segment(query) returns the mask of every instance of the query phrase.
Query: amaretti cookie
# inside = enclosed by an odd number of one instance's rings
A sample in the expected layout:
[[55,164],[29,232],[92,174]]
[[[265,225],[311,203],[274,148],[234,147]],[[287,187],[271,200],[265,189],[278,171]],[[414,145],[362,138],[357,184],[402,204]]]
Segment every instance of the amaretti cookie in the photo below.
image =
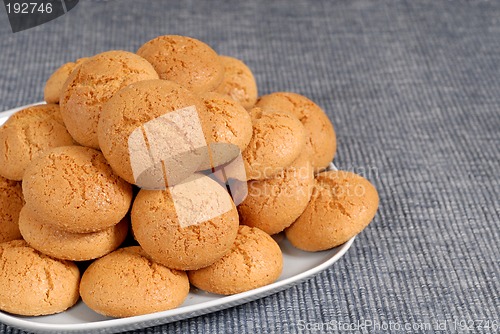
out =
[[239,229],[235,242],[230,252],[222,258],[210,266],[194,271],[188,272],[190,282],[196,287],[209,292],[218,294],[227,295],[239,293],[260,287],[272,283],[278,279],[281,274],[283,266],[283,259],[281,250],[278,244],[267,234],[257,228],[253,228],[242,225]]
[[244,201],[238,206],[241,223],[252,227],[256,227],[271,235],[278,233],[282,231],[289,226],[300,216],[307,206],[311,197],[314,180],[313,169],[309,159],[309,155],[305,150],[288,168],[273,177],[265,180],[256,180],[248,182],[248,194]]
[[360,232],[370,223],[377,211],[379,200],[378,193],[372,184],[364,178],[351,172],[343,171],[329,171],[321,173],[316,176],[312,197],[307,207],[300,217],[285,231],[288,239],[297,248],[308,251],[319,251],[329,249],[341,245]]
[[207,111],[207,119],[209,123],[210,132],[205,135],[210,138],[211,160],[211,166],[205,166],[208,168],[219,166],[232,160],[246,149],[251,139],[253,130],[251,118],[249,114],[240,104],[229,97],[218,93],[209,92],[201,95]]
[[81,280],[80,291],[82,299],[87,306],[96,312],[110,317],[128,317],[163,311],[174,308],[182,304],[189,292],[189,283],[186,273],[182,271],[173,270],[155,262],[138,246],[133,246],[117,250],[93,262],[84,273]]
[[299,94],[287,92],[278,92],[262,96],[255,105],[269,111],[288,111],[295,115],[303,124],[306,130],[307,139],[306,148],[311,156],[311,160],[314,168],[318,171],[325,169],[333,159],[336,151],[336,136],[333,126],[325,112],[316,104],[306,97]]
[[224,66],[224,76],[222,81],[215,91],[229,96],[240,103],[244,108],[248,109],[254,106],[257,100],[258,92],[255,78],[249,67],[242,61],[233,57],[225,56],[219,56]]
[[79,146],[66,146],[53,149],[33,160],[26,170],[22,186],[26,204],[42,222],[51,224],[58,229],[75,233],[83,233],[99,231],[110,227],[120,222],[128,211],[132,200],[132,187],[114,173],[101,152],[93,149]]
[[132,83],[144,80],[157,79],[158,75],[152,66],[144,59],[136,54],[124,51],[107,51],[92,57],[85,61],[73,71],[65,83],[60,101],[62,117],[69,132],[78,143],[84,146],[95,148],[99,148],[97,136],[97,127],[100,116],[102,105],[108,100],[120,89]]
[[196,39],[190,37],[174,35],[167,35],[157,37],[147,42],[138,49],[137,54],[146,59],[150,62],[158,73],[161,79],[173,81],[197,93],[212,91],[219,86],[222,81],[224,73],[224,67],[217,53],[208,45]]
[[23,240],[15,240],[0,244],[0,293],[0,310],[19,315],[30,316],[47,315],[62,312],[74,305],[79,298],[79,289],[80,275],[78,267],[73,262],[58,260],[44,255],[32,248]]
[[146,252],[157,262],[171,268],[182,270],[194,270],[210,265],[228,253],[237,235],[239,223],[238,213],[230,196],[225,189],[215,181],[204,175],[195,175],[190,180],[161,191],[141,190],[135,199],[131,213],[132,227],[135,238]]
[[120,223],[100,231],[87,233],[73,233],[58,229],[52,225],[44,223],[26,206],[21,211],[19,219],[19,228],[24,240],[28,242],[29,245],[42,253],[58,259],[77,261],[82,261],[95,259],[103,256],[111,252],[119,247],[125,239],[128,231],[129,219],[123,219]]
[[20,211],[24,203],[21,184],[22,183],[6,179],[0,176],[0,243],[17,239],[21,239],[18,223],[19,215]]
[[64,85],[67,80],[74,69],[88,58],[83,58],[76,60],[76,62],[69,62],[64,64],[55,71],[49,78],[46,83],[44,90],[44,100],[49,104],[58,104],[63,90]]
[[295,116],[288,112],[284,111],[268,112],[259,108],[253,108],[250,112],[253,123],[253,135],[249,144],[243,153],[243,157],[248,180],[260,180],[272,177],[290,165],[299,155],[305,146],[306,138],[306,133],[302,124]]
[[116,173],[128,182],[147,189],[164,189],[166,185],[172,185],[181,182],[198,170],[199,165],[209,160],[206,133],[211,133],[211,128],[206,119],[207,113],[203,101],[193,93],[176,83],[165,80],[151,80],[135,83],[121,90],[110,99],[104,107],[98,129],[99,140],[102,152]]
[[58,105],[52,104],[41,104],[24,109],[12,115],[0,129],[0,175],[12,180],[22,180],[26,166],[39,154],[47,150],[55,147],[72,145],[74,142],[67,130],[62,119]]

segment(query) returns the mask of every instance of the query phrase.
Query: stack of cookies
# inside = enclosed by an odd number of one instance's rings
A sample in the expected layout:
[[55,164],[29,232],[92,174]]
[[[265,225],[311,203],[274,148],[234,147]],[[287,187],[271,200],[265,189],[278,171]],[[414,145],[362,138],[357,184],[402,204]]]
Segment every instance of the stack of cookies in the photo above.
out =
[[0,129],[0,275],[0,310],[22,315],[43,315],[61,312],[74,305],[80,297],[94,311],[111,317],[126,317],[167,310],[182,305],[192,286],[212,293],[226,295],[243,292],[272,283],[281,275],[283,264],[281,249],[272,236],[282,232],[295,247],[307,251],[322,251],[341,245],[365,228],[373,218],[379,205],[377,191],[367,180],[350,172],[326,171],[336,152],[335,129],[322,109],[306,97],[295,93],[279,92],[258,97],[256,81],[250,69],[241,60],[217,54],[209,45],[189,37],[169,35],[158,37],[146,43],[135,53],[113,50],[65,64],[50,76],[45,87],[45,104],[27,108],[13,115]]

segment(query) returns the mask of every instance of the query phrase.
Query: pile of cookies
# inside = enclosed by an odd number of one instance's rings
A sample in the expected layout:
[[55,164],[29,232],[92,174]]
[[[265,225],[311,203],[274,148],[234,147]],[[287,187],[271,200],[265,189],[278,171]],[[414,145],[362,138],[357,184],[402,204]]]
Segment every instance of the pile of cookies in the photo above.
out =
[[235,294],[272,283],[279,278],[283,267],[282,253],[273,236],[282,232],[295,247],[307,251],[322,251],[341,245],[365,228],[375,215],[378,204],[377,191],[367,180],[351,172],[326,171],[336,152],[335,130],[322,109],[306,97],[295,93],[280,92],[258,97],[256,82],[251,70],[239,59],[218,55],[209,45],[189,37],[169,35],[158,37],[144,44],[137,52],[110,51],[62,65],[48,80],[45,87],[45,104],[29,107],[14,114],[0,129],[0,306],[0,310],[21,315],[43,315],[63,312],[80,299],[94,311],[111,317],[126,317],[167,310],[181,305],[187,296],[191,286],[220,295]]

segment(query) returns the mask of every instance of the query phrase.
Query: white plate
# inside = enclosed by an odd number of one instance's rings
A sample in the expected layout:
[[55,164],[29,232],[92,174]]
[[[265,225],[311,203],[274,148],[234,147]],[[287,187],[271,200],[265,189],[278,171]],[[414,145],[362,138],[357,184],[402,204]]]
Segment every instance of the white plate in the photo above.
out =
[[[193,317],[221,310],[243,304],[278,292],[311,278],[315,275],[331,266],[335,262],[344,255],[354,241],[354,237],[344,244],[331,250],[311,253],[302,251],[294,248],[281,233],[276,238],[282,250],[284,263],[282,273],[278,280],[272,284],[242,293],[230,296],[223,296],[212,294],[193,288],[184,303],[178,308],[162,312],[127,318],[116,319],[102,316],[92,311],[80,300],[77,305],[62,313],[48,316],[32,317],[17,316],[0,312],[0,321],[8,325],[32,332],[45,333],[114,333],[155,326]],[[4,123],[8,116],[25,107],[20,107],[0,114],[0,125]],[[336,169],[332,163],[330,169]]]

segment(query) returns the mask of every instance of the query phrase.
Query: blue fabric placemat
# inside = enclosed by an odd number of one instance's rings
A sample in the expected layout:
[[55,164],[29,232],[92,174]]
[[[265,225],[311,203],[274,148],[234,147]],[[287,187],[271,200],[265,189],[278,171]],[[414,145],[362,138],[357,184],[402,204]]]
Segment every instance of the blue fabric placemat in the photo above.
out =
[[[307,95],[326,110],[336,128],[338,140],[337,166],[360,173],[375,184],[380,194],[380,209],[372,224],[358,237],[346,255],[329,269],[311,280],[285,291],[254,302],[208,315],[136,332],[143,333],[303,333],[346,332],[346,325],[365,333],[445,333],[494,333],[494,328],[484,328],[488,321],[498,324],[500,311],[500,253],[499,249],[500,193],[500,2],[476,0],[464,1],[329,1],[116,1],[82,0],[71,12],[42,26],[14,34],[10,30],[5,10],[0,8],[0,111],[42,99],[44,83],[53,70],[65,62],[111,49],[135,50],[144,42],[163,33],[189,35],[205,41],[220,53],[242,58],[255,72],[261,94],[286,90]],[[1,333],[19,333],[16,329],[0,324]]]

